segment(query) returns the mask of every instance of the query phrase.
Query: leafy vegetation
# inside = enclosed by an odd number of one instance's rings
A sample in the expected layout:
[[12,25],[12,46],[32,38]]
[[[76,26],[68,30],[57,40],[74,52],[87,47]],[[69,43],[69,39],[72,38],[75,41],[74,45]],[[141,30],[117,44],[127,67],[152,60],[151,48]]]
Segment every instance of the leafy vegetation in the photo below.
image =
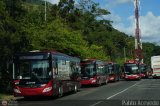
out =
[[[117,30],[112,27],[112,21],[108,20],[102,18],[103,15],[107,15],[112,14],[107,10],[103,9],[99,7],[99,5],[91,0],[80,0],[75,4],[74,0],[60,0],[59,5],[47,3],[47,17],[45,22],[44,1],[40,0],[1,0],[0,3],[0,64],[0,89],[2,89],[1,86],[5,87],[7,83],[11,78],[9,72],[7,63],[11,61],[14,54],[18,52],[23,52],[37,49],[42,50],[55,50],[71,55],[80,57],[81,59],[86,58],[95,58],[107,61],[116,61],[122,64],[124,61],[124,48],[126,51],[126,58],[130,60],[133,56],[134,44],[134,38],[123,33]],[[144,62],[148,64],[150,63],[150,57],[153,55],[158,55],[160,52],[160,47],[155,44],[149,43],[143,43]]]

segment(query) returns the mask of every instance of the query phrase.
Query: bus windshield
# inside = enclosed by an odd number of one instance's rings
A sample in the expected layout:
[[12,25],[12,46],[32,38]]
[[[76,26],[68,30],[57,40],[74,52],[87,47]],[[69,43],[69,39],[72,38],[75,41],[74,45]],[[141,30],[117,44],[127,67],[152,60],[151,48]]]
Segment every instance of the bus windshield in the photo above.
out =
[[128,74],[135,74],[139,73],[138,67],[137,64],[126,64],[125,67],[125,72]]
[[84,66],[83,64],[81,68],[82,72],[82,77],[91,77],[95,75],[96,73],[95,68],[94,70],[94,65],[92,64],[85,64]]
[[113,65],[109,65],[109,74],[113,74],[114,73],[114,69]]
[[51,72],[49,72],[49,62],[46,60],[40,60],[36,61],[22,61],[15,63],[15,79],[36,79],[40,80],[50,78],[51,76]]
[[141,65],[140,68],[141,73],[142,72],[146,72],[147,67],[145,65]]

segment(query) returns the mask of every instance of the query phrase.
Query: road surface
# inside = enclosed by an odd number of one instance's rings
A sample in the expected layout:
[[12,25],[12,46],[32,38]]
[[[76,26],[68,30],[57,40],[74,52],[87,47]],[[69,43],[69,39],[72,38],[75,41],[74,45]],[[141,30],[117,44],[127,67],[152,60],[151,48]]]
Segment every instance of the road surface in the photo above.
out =
[[63,97],[59,98],[53,97],[55,98],[32,98],[27,100],[22,98],[23,99],[17,99],[17,102],[19,106],[140,106],[138,105],[145,106],[160,106],[160,79],[143,79],[139,81],[121,81],[114,83],[109,83],[106,85],[105,85],[98,87],[93,87],[93,86],[81,88],[80,91],[75,94],[69,93],[70,94],[65,94]]

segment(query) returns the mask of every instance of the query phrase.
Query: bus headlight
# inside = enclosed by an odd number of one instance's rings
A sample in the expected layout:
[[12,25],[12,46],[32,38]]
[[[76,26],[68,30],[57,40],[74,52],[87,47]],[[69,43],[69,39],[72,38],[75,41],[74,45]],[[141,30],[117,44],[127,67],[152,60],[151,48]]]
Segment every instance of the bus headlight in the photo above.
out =
[[16,89],[14,89],[14,92],[17,93],[21,93],[20,90]]
[[52,87],[48,87],[44,89],[43,92],[43,93],[48,92],[52,90]]
[[39,85],[42,87],[46,86],[46,84],[41,84],[43,85]]
[[110,80],[114,80],[114,77],[110,77]]
[[93,78],[92,83],[95,83],[97,81],[94,79]]
[[128,75],[126,75],[125,78],[128,78]]
[[19,83],[20,82],[15,82],[15,85],[18,85]]

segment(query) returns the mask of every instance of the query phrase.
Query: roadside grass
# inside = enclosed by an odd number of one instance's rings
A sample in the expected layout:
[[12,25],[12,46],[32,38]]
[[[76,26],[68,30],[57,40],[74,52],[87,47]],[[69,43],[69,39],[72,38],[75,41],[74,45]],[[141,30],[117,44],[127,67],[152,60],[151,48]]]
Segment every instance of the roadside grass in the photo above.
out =
[[5,93],[0,93],[0,100],[14,100],[15,98],[13,95]]

